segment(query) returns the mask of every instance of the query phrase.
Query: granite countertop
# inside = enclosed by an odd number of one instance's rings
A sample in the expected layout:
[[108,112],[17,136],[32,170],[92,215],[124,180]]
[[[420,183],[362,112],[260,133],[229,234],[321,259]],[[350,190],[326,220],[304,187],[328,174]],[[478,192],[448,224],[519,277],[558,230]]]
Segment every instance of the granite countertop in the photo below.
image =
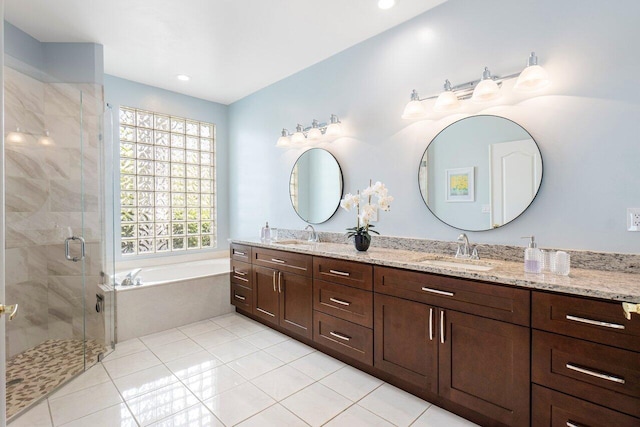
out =
[[532,274],[524,273],[522,263],[499,260],[483,259],[468,263],[494,267],[488,271],[479,271],[456,267],[442,266],[430,264],[425,259],[432,259],[457,261],[451,256],[406,250],[372,247],[366,252],[357,252],[352,244],[328,243],[309,243],[301,241],[288,240],[288,242],[299,242],[292,244],[281,242],[265,243],[258,240],[231,239],[232,243],[244,244],[259,247],[361,262],[376,265],[401,268],[409,270],[441,274],[533,289],[543,290],[618,301],[640,303],[640,274],[623,273],[586,269],[571,269],[569,276],[560,276],[549,273],[545,274]]

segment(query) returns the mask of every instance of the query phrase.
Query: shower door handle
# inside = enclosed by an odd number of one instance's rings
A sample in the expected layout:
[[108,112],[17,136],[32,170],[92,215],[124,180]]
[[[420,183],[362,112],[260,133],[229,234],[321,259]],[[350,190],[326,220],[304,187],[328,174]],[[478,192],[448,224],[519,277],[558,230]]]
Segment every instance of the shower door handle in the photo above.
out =
[[10,314],[9,315],[9,321],[14,320],[12,319],[16,316],[18,309],[18,304],[8,305],[0,304],[0,316],[4,315],[6,313]]
[[[65,258],[70,261],[77,262],[85,259],[85,241],[83,237],[72,236],[65,239]],[[81,257],[72,257],[70,253],[70,242],[75,240],[80,241],[81,251]]]

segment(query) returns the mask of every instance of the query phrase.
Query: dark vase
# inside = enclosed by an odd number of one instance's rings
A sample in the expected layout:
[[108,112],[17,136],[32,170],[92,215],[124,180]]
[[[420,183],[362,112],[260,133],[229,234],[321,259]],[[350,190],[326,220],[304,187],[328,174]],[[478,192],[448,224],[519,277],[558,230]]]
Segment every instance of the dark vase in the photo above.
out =
[[355,248],[359,251],[363,252],[368,250],[369,246],[370,246],[371,238],[369,234],[356,234],[354,237]]

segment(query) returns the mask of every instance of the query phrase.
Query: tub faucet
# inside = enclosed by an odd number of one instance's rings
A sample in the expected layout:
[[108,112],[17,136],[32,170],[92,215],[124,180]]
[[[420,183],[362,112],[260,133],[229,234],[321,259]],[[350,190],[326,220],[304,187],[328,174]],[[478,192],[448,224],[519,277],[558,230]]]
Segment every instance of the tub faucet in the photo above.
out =
[[318,234],[317,233],[313,226],[310,224],[305,227],[305,231],[310,231],[309,237],[308,240],[310,242],[318,242],[319,240]]
[[136,277],[142,270],[142,268],[136,268],[138,269],[131,270],[120,283],[121,286],[126,286],[139,285],[141,281],[134,282]]

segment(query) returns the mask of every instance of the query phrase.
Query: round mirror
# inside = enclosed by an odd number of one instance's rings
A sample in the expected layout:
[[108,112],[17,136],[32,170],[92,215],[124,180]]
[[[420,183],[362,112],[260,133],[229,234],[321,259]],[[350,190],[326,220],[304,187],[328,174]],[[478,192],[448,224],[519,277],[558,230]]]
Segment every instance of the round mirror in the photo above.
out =
[[436,217],[445,223],[456,228],[469,231],[484,231],[507,224],[524,212],[536,196],[542,180],[542,158],[538,145],[527,131],[515,122],[498,116],[481,115],[461,119],[442,130],[429,144],[421,160],[418,177],[421,194],[427,206]]
[[343,189],[343,178],[341,169],[335,157],[324,149],[315,148],[304,152],[297,160],[291,172],[289,189],[291,202],[297,214],[306,222],[316,224],[327,221],[336,211],[339,205]]

